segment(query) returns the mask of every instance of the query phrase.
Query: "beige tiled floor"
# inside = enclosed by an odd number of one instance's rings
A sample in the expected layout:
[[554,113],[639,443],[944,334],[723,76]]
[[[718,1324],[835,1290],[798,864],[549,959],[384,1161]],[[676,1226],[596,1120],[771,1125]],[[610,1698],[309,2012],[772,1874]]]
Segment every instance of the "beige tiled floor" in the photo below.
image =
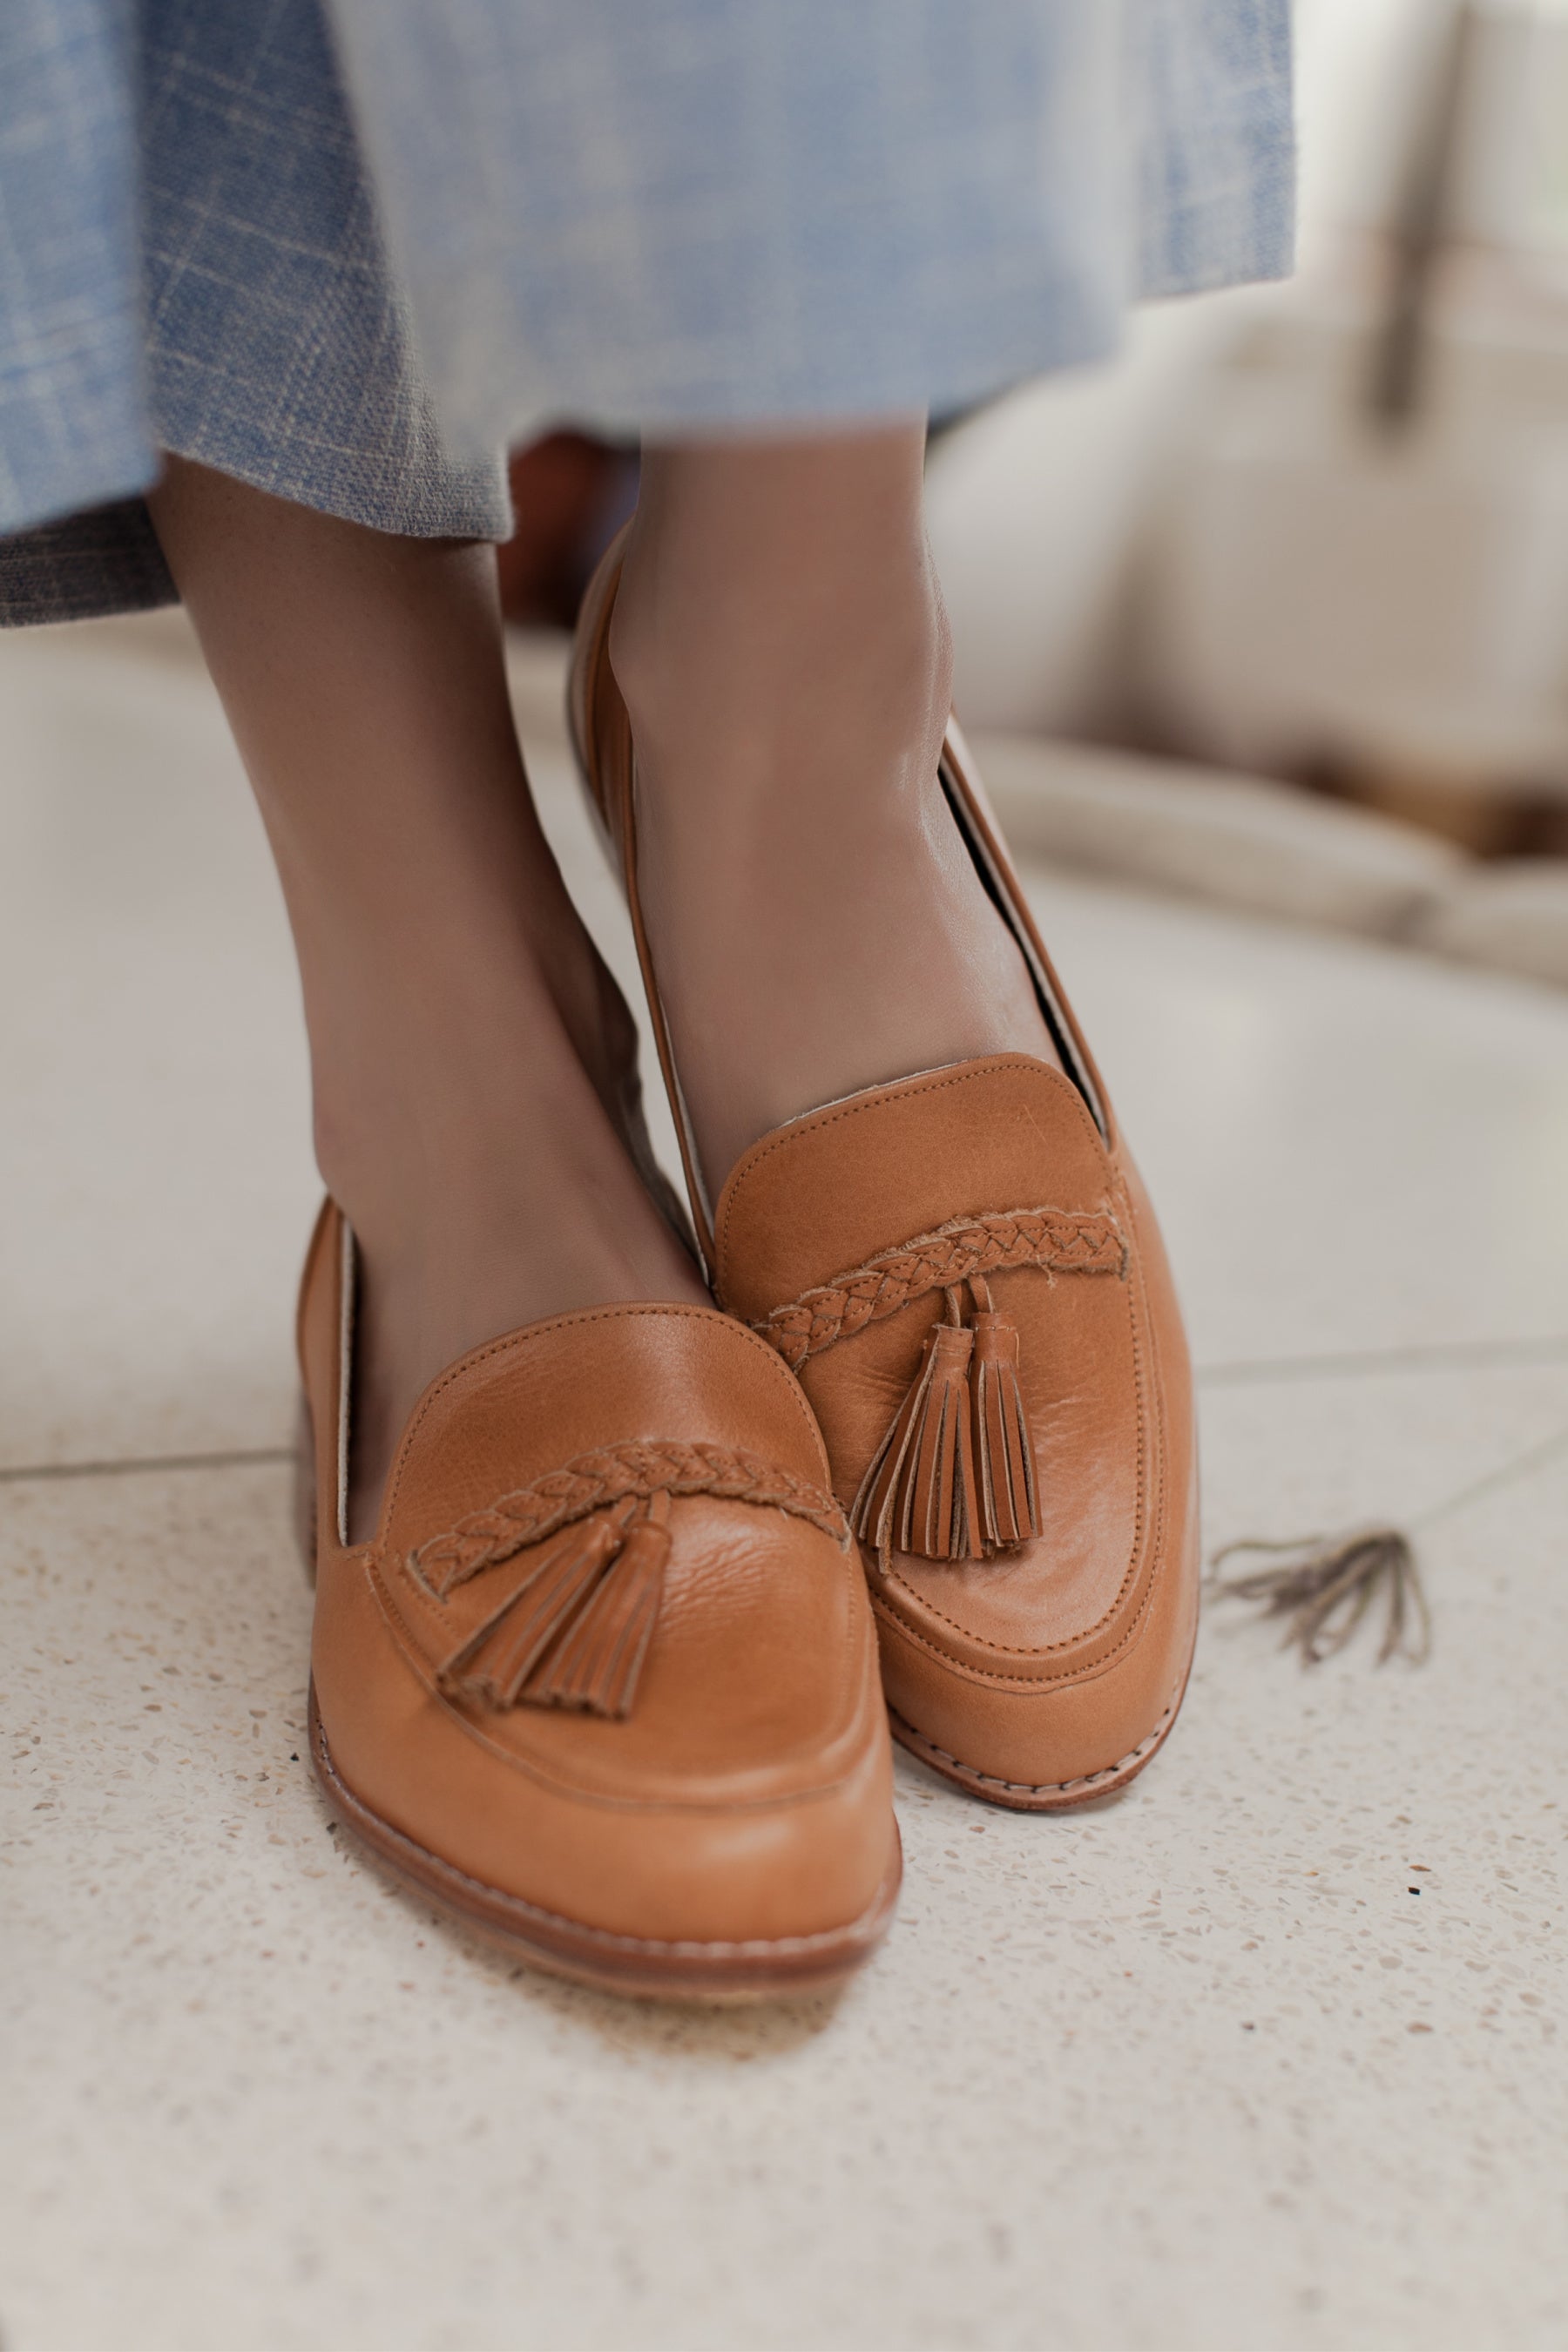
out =
[[[1360,1653],[1308,1677],[1246,1621],[1211,1612],[1182,1730],[1126,1797],[1058,1822],[987,1812],[901,1766],[908,1894],[884,1958],[839,2004],[706,2016],[640,2011],[517,1973],[388,1891],[330,1835],[300,1759],[308,1597],[288,1544],[285,1472],[276,1461],[149,1464],[279,1448],[289,1422],[289,1287],[313,1195],[289,948],[254,817],[202,677],[163,625],[0,646],[0,1530],[7,1780],[0,1918],[6,2014],[0,2118],[0,2325],[8,2352],[539,2347],[1557,2347],[1566,2336],[1561,1688],[1568,1636],[1568,1002],[1342,941],[1273,932],[1039,877],[1038,898],[1165,1210],[1201,1359],[1211,1536],[1392,1515],[1418,1520],[1438,1636],[1428,1668],[1376,1672]],[[542,652],[518,666],[542,798],[584,898],[612,927],[615,905],[569,798]]]

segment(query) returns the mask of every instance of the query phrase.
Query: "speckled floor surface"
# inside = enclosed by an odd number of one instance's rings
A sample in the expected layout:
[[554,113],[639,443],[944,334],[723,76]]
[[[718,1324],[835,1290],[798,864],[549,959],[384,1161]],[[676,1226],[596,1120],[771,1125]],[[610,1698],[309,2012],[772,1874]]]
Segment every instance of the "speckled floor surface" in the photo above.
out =
[[[1568,1635],[1568,1001],[1370,949],[1037,879],[1038,898],[1166,1217],[1201,1367],[1211,1538],[1383,1516],[1419,1518],[1437,1643],[1427,1668],[1373,1670],[1364,1649],[1308,1676],[1241,1614],[1209,1612],[1185,1717],[1163,1755],[1124,1797],[1058,1821],[991,1812],[900,1763],[907,1895],[884,1957],[842,2000],[748,2013],[647,2011],[521,1974],[391,1892],[331,1834],[300,1759],[308,1601],[287,1532],[289,1290],[313,1197],[289,944],[233,754],[174,626],[0,641],[0,1573],[5,1614],[0,1700],[11,1756],[0,1838],[0,2328],[7,2352],[467,2352],[683,2347],[1559,2347],[1568,2334],[1568,2071],[1563,2063],[1563,1674]],[[542,653],[518,665],[542,797],[585,901],[615,920],[565,788]]]

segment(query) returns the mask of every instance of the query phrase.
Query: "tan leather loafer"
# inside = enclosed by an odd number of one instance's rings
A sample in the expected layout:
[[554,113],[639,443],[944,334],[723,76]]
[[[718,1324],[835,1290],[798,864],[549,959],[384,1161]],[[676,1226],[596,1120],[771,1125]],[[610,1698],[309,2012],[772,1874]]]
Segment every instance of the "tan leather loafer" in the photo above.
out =
[[344,1528],[353,1274],[349,1230],[329,1202],[310,1244],[298,1330],[312,1442],[317,1601],[312,1648],[311,1758],[331,1805],[386,1865],[467,1923],[549,1969],[625,1992],[721,1999],[830,1985],[868,1958],[889,1925],[900,1874],[887,1731],[863,1580],[809,1408],[774,1351],[717,1311],[679,1304],[609,1306],[543,1320],[471,1351],[430,1384],[404,1432],[373,1542],[349,1546]]
[[1051,1811],[1110,1791],[1141,1770],[1168,1735],[1185,1687],[1196,1624],[1199,1560],[1192,1384],[1183,1327],[1157,1226],[1094,1064],[1041,942],[958,730],[949,729],[941,777],[955,822],[1027,962],[1066,1072],[1022,1055],[1000,1055],[879,1087],[789,1122],[745,1153],[710,1211],[684,1109],[637,900],[633,745],[606,649],[620,561],[617,544],[601,565],[580,619],[569,701],[574,735],[590,795],[626,883],[664,1075],[677,1117],[698,1240],[719,1304],[770,1343],[796,1374],[824,1431],[836,1493],[860,1536],[881,1642],[883,1678],[895,1737],[945,1776],[992,1802]]

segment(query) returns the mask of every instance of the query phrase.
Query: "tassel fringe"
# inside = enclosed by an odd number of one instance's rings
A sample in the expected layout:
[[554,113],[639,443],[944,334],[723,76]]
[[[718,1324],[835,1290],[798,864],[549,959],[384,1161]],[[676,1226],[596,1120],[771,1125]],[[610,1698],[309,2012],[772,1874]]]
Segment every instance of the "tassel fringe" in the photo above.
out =
[[876,1547],[885,1572],[894,1549],[939,1559],[980,1557],[968,1369],[973,1347],[973,1334],[963,1325],[956,1289],[947,1292],[949,1320],[934,1328],[925,1341],[919,1371],[865,1476],[850,1517],[855,1531]]
[[[1414,1552],[1407,1537],[1396,1528],[1373,1526],[1337,1538],[1311,1538],[1288,1543],[1245,1539],[1226,1546],[1211,1561],[1210,1590],[1218,1596],[1263,1602],[1265,1616],[1288,1618],[1283,1645],[1298,1647],[1304,1664],[1314,1664],[1343,1650],[1362,1623],[1380,1586],[1386,1590],[1387,1608],[1378,1664],[1402,1654],[1415,1664],[1424,1663],[1430,1653],[1430,1617]],[[1278,1563],[1223,1579],[1212,1573],[1226,1559],[1247,1553],[1278,1556]]]
[[851,1512],[851,1527],[863,1540],[875,1544],[884,1574],[895,1550],[930,1559],[979,1559],[1037,1537],[1039,1521],[1033,1442],[1019,1376],[1019,1335],[1014,1323],[995,1309],[987,1282],[977,1276],[969,1277],[973,1322],[964,1326],[958,1286],[946,1289],[947,1320],[931,1329],[914,1381],[868,1468]]
[[439,1680],[451,1693],[501,1711],[521,1704],[569,1708],[618,1720],[629,1712],[658,1618],[670,1545],[668,1494],[659,1489],[638,1509],[630,1502],[578,1523],[528,1569],[528,1573],[441,1666]]
[[668,1494],[661,1490],[649,1498],[644,1516],[632,1520],[617,1556],[531,1685],[527,1695],[534,1703],[590,1712],[619,1720],[629,1711],[658,1617],[670,1549]]
[[1033,1444],[1019,1380],[1019,1334],[1012,1322],[994,1310],[988,1285],[976,1276],[969,1281],[974,1306],[973,1322],[974,1342],[971,1380],[975,1477],[982,1538],[988,1551],[1014,1546],[1037,1537],[1039,1530]]

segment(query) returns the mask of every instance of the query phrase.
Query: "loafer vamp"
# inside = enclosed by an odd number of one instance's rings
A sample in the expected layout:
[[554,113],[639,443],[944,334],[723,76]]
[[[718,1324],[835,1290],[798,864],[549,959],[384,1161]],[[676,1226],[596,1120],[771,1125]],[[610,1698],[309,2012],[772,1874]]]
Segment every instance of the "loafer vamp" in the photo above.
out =
[[[1134,1747],[1179,1688],[1190,1651],[1195,1590],[1186,1364],[1162,1252],[1140,1190],[1066,1077],[1031,1058],[1007,1055],[878,1088],[782,1128],[740,1164],[725,1192],[716,1225],[721,1300],[764,1329],[784,1303],[838,1290],[852,1269],[881,1263],[915,1237],[1020,1211],[1058,1210],[1089,1236],[1082,1265],[1071,1265],[1072,1229],[1064,1224],[1060,1265],[1001,1265],[986,1275],[995,1307],[1016,1328],[1036,1467],[1038,1534],[976,1559],[927,1559],[896,1548],[885,1564],[867,1547],[867,1571],[884,1636],[884,1675],[892,1709],[963,1759],[987,1759],[1031,1784],[1101,1769]],[[920,1365],[925,1339],[944,1310],[942,1290],[926,1290],[804,1357],[796,1370],[825,1433],[837,1497],[848,1509]],[[1094,1685],[1093,1704],[1062,1703],[1072,1687]],[[983,1692],[1047,1706],[988,1706]]]
[[[712,1309],[637,1304],[552,1318],[474,1351],[432,1384],[404,1436],[373,1544],[321,1544],[312,1664],[330,1769],[385,1832],[487,1896],[514,1897],[597,1935],[752,1946],[832,1934],[889,1903],[898,1861],[876,1641],[857,1554],[831,1494],[822,1443],[800,1390],[764,1344]],[[652,1491],[668,1543],[658,1607],[631,1703],[620,1716],[536,1700],[536,1676],[510,1696],[460,1667],[477,1635],[529,1605],[547,1552],[646,1517]],[[564,1523],[540,1543],[515,1545],[542,1496]],[[304,1338],[322,1382],[331,1318],[322,1307]]]

